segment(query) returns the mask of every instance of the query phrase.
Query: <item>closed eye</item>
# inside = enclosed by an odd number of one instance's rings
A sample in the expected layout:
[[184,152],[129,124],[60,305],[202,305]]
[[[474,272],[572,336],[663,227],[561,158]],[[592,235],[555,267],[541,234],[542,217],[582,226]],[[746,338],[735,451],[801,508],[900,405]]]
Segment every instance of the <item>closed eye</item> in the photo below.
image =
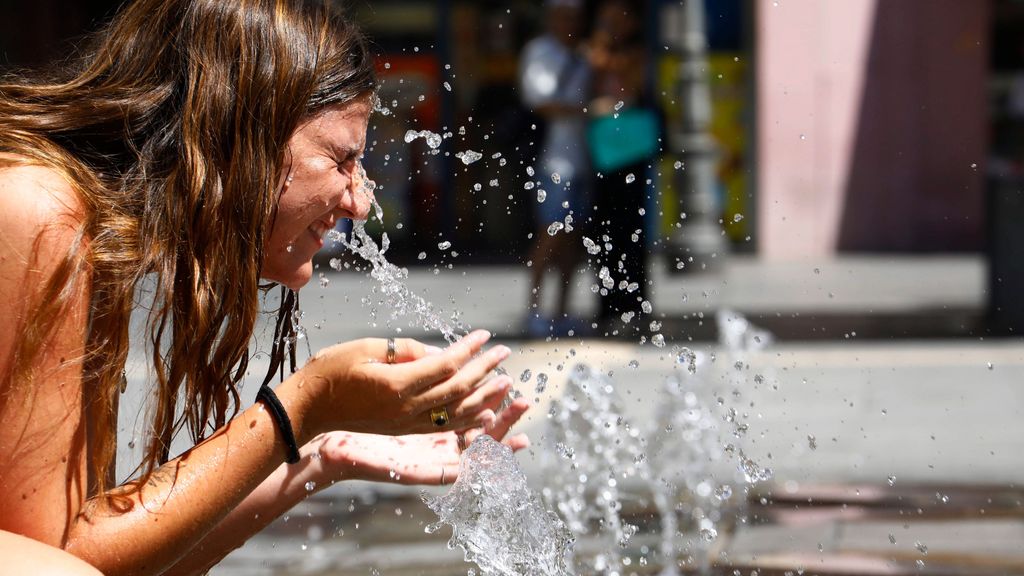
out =
[[358,152],[351,152],[345,156],[343,160],[338,163],[338,170],[344,172],[349,172],[353,170],[357,162],[361,159],[362,155]]

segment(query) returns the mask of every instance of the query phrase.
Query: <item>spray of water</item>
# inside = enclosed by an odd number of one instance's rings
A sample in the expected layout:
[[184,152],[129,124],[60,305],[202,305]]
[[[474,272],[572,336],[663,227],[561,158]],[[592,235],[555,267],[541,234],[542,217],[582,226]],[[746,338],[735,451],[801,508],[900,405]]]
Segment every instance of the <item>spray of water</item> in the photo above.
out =
[[540,499],[529,489],[525,476],[515,460],[511,449],[484,434],[474,440],[463,456],[458,480],[446,494],[438,497],[424,497],[425,504],[438,515],[439,521],[426,527],[428,533],[434,532],[444,525],[449,525],[453,531],[448,547],[463,549],[466,561],[477,563],[481,576],[566,576],[570,574],[565,561],[574,541],[571,533],[553,512],[546,509]]
[[572,370],[563,397],[553,403],[550,410],[546,437],[553,446],[545,462],[548,485],[544,490],[545,497],[561,514],[575,535],[594,534],[606,543],[589,562],[579,559],[576,566],[586,573],[617,575],[624,571],[620,549],[626,547],[638,528],[622,520],[622,486],[633,479],[649,477],[644,450],[644,443],[639,431],[624,418],[622,404],[609,377],[586,365],[578,365]]
[[[390,243],[387,234],[383,232],[380,245],[365,231],[365,222],[355,221],[350,238],[340,238],[346,247],[370,264],[370,276],[378,282],[373,291],[380,299],[374,310],[389,310],[391,319],[405,318],[411,325],[420,327],[429,332],[440,333],[448,343],[452,343],[469,331],[469,327],[460,321],[458,312],[446,314],[407,287],[408,269],[396,266],[387,260],[385,255]],[[360,163],[357,176],[362,185],[362,192],[371,198],[376,219],[383,224],[383,210],[373,196],[377,184],[367,176]],[[332,260],[330,264],[334,268],[340,270],[342,266],[340,260]]]

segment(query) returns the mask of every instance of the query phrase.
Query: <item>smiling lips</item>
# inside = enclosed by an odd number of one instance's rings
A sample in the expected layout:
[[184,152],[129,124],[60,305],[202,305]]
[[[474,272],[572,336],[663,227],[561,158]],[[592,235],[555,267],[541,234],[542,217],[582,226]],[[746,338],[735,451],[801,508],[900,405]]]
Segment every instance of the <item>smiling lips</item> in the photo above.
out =
[[334,223],[322,220],[318,220],[309,226],[308,229],[315,238],[318,244],[322,246],[324,236],[334,227]]

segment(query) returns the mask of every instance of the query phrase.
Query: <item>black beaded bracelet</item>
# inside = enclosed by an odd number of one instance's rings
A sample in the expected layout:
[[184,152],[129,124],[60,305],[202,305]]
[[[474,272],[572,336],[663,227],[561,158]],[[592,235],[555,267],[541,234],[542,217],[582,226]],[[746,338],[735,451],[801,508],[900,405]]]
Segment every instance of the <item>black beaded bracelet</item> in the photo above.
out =
[[258,392],[256,398],[263,401],[270,412],[280,431],[287,450],[287,461],[290,465],[300,462],[300,455],[290,419],[279,399],[272,389],[266,385],[262,385]]

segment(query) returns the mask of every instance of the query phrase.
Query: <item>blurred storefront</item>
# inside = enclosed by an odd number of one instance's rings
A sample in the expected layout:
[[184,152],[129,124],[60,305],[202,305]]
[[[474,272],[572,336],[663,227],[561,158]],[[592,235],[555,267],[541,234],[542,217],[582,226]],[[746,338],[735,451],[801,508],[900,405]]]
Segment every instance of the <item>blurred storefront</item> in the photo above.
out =
[[[387,116],[376,116],[366,168],[385,185],[379,194],[393,248],[399,259],[411,260],[411,256],[446,240],[461,246],[461,261],[522,262],[534,226],[530,204],[535,196],[523,189],[532,178],[527,172],[538,137],[518,103],[516,80],[519,50],[530,39],[542,31],[543,3],[534,1],[392,0],[363,5],[356,13],[381,50],[382,100]],[[752,249],[753,195],[751,177],[751,113],[753,106],[750,60],[750,0],[706,0],[709,49],[708,73],[713,103],[712,131],[720,158],[715,194],[728,237],[735,250]],[[646,72],[666,123],[680,121],[677,101],[679,57],[668,50],[661,24],[663,12],[679,2],[661,1],[635,2],[644,22],[651,64]],[[653,247],[672,232],[679,218],[672,174],[684,168],[666,142],[665,153],[651,168],[648,226]],[[405,142],[408,130],[428,130],[442,136],[443,145],[432,149],[422,137]],[[454,155],[469,150],[482,154],[481,159],[467,166]],[[591,14],[596,2],[586,2]]]
[[[894,0],[824,3],[813,0],[703,0],[706,15],[707,73],[717,168],[713,185],[722,227],[731,251],[752,251],[771,259],[811,258],[842,252],[978,251],[986,246],[984,175],[992,169],[1018,166],[1020,94],[1021,1]],[[522,262],[530,240],[533,195],[526,191],[529,142],[538,140],[520,112],[515,85],[519,50],[541,30],[543,2],[532,0],[378,0],[346,3],[371,35],[380,55],[382,114],[375,115],[366,167],[383,187],[378,193],[396,259],[414,264],[419,253],[448,240],[460,249],[460,262]],[[2,66],[33,66],[72,52],[73,39],[112,13],[118,0],[85,0],[67,5],[57,0],[5,5],[0,23]],[[635,8],[643,13],[651,60],[646,73],[667,125],[681,121],[678,55],[668,49],[663,14],[681,3],[677,0],[636,0]],[[666,142],[666,154],[650,169],[651,197],[647,207],[649,240],[656,251],[681,218],[672,173],[685,169]],[[438,133],[444,142],[435,149],[421,136],[408,141],[408,130]],[[454,154],[475,151],[482,159],[466,165]]]

